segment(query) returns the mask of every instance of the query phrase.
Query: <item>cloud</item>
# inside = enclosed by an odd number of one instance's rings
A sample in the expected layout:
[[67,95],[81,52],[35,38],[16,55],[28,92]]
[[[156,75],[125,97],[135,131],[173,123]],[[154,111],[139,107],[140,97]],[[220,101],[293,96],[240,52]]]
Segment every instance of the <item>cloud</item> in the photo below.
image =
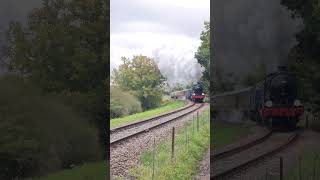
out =
[[161,72],[166,76],[170,84],[178,83],[185,83],[190,80],[195,81],[200,78],[202,69],[194,57],[195,52],[200,44],[200,34],[204,26],[204,21],[208,21],[210,13],[209,0],[194,1],[188,0],[184,1],[180,0],[176,1],[162,0],[155,1],[139,0],[134,1],[128,0],[111,0],[111,34],[110,38],[111,70],[118,67],[121,63],[121,55],[132,59],[132,56],[142,54],[156,59]]

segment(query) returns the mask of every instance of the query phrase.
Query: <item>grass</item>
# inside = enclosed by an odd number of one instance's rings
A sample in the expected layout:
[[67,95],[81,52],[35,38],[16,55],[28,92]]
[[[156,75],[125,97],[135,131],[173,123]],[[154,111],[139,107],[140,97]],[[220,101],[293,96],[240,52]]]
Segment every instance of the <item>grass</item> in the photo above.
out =
[[[198,163],[202,158],[205,152],[209,148],[210,134],[210,124],[208,120],[208,115],[209,111],[206,109],[204,116],[200,118],[199,125],[199,131],[197,131],[196,120],[193,127],[193,123],[188,123],[185,127],[180,129],[175,136],[175,156],[173,161],[171,158],[171,139],[161,143],[157,146],[155,156],[155,168],[154,179],[160,180],[175,179],[193,179],[197,172],[198,168]],[[130,174],[138,179],[143,180],[148,180],[152,179],[153,165],[153,151],[146,151],[141,155],[140,160],[141,164],[137,167],[130,170]],[[188,144],[186,140],[188,136]]]
[[318,148],[310,150],[312,149],[305,150],[301,159],[301,165],[299,165],[300,163],[298,162],[291,170],[285,178],[287,180],[295,180],[295,179],[299,180],[301,174],[301,179],[307,179],[314,180],[318,180],[320,176],[320,149]]
[[98,161],[100,162],[90,163],[81,166],[75,167],[72,169],[63,170],[49,175],[44,177],[25,179],[28,180],[106,180],[107,178],[107,165],[106,161]]
[[143,112],[134,114],[127,116],[110,120],[110,126],[111,128],[129,123],[130,122],[138,120],[141,120],[153,117],[161,114],[167,112],[180,108],[186,105],[186,102],[184,101],[172,101],[174,102],[170,102],[158,108]]
[[213,128],[214,127],[212,134],[213,132],[213,137],[211,138],[211,142],[215,148],[220,148],[226,145],[237,142],[238,141],[242,138],[248,135],[249,135],[250,131],[249,128],[245,127],[244,125],[238,124],[229,123],[219,122],[214,122]]

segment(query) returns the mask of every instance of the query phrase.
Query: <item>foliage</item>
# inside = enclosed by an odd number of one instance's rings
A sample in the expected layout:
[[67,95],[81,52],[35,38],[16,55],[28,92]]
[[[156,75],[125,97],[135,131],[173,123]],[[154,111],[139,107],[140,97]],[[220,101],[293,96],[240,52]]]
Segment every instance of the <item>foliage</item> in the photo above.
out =
[[234,75],[233,73],[227,73],[223,72],[223,70],[217,67],[213,72],[214,76],[213,78],[213,82],[214,88],[213,86],[213,91],[209,92],[212,94],[222,93],[227,91],[231,91],[235,89],[235,85],[237,81],[237,79]]
[[95,89],[100,86],[107,76],[108,64],[107,50],[108,43],[107,26],[107,18],[103,13],[103,9],[107,7],[99,0],[82,0],[78,1],[54,0],[44,0],[43,6],[32,11],[29,15],[26,27],[17,22],[11,22],[7,34],[7,43],[3,50],[4,57],[3,62],[10,71],[17,72],[22,75],[31,79],[38,84],[45,90],[51,92],[59,92],[65,90],[85,92]]
[[304,28],[296,35],[297,45],[291,49],[290,56],[291,64],[291,69],[295,71],[302,80],[303,82],[303,88],[305,91],[305,100],[308,101],[314,105],[314,111],[318,111],[320,108],[320,99],[318,95],[320,91],[320,86],[318,82],[320,81],[320,73],[318,70],[320,67],[319,59],[320,43],[320,2],[317,0],[308,0],[304,1],[298,0],[281,0],[281,4],[287,7],[292,13],[293,17],[303,20]]
[[0,160],[0,168],[2,172],[0,172],[0,179],[5,179],[18,176],[20,177],[45,174],[59,169],[68,167],[72,164],[76,164],[101,158],[101,148],[98,142],[97,129],[91,126],[86,119],[78,115],[69,107],[60,102],[56,96],[42,95],[41,90],[36,87],[31,83],[21,78],[11,76],[0,79],[0,83],[4,86],[0,89]]
[[[315,180],[319,178],[320,172],[318,167],[320,166],[320,153],[319,155],[320,150],[319,147],[315,146],[312,148],[304,150],[302,156],[297,157],[298,163],[296,160],[295,166],[291,167],[284,179],[286,180],[299,179],[313,179]],[[301,163],[299,162],[299,158],[301,158]],[[286,164],[285,160],[283,164]]]
[[[156,149],[155,158],[155,175],[156,179],[191,179],[195,176],[198,169],[198,162],[202,159],[205,152],[209,147],[210,141],[210,125],[208,117],[209,117],[209,111],[205,109],[205,113],[200,116],[199,127],[199,132],[197,132],[196,125],[192,133],[193,125],[190,121],[186,126],[187,130],[188,143],[186,143],[186,132],[185,128],[181,128],[178,132],[175,137],[175,157],[172,162],[171,155],[171,141],[166,141],[159,144]],[[131,174],[139,179],[152,179],[153,166],[153,156],[152,151],[147,151],[140,157],[141,165],[131,170]]]
[[123,117],[114,119],[111,119],[110,123],[110,127],[113,127],[125,124],[133,121],[145,119],[153,117],[161,114],[164,113],[180,108],[186,105],[187,104],[183,101],[173,101],[175,102],[170,102],[160,107],[150,110],[139,113],[138,113]]
[[138,99],[129,93],[127,92],[125,92],[120,89],[116,87],[111,87],[110,92],[111,96],[110,103],[111,103],[110,110],[111,118],[115,118],[125,116],[132,114],[137,113],[142,111],[141,104]]
[[165,82],[165,78],[162,75],[154,59],[144,56],[140,55],[138,56],[134,56],[132,60],[128,59],[124,57],[122,59],[123,63],[118,70],[116,69],[113,70],[113,79],[115,84],[125,91],[129,91],[137,97],[141,103],[144,110],[152,108],[157,106],[160,104],[163,91],[163,83]]
[[195,57],[200,65],[205,68],[204,69],[202,76],[202,79],[201,79],[204,85],[204,89],[205,93],[208,93],[209,92],[210,82],[210,22],[204,22],[204,29],[202,32],[200,37],[201,43],[200,47],[198,47],[198,49],[195,55]]
[[89,180],[87,179],[94,180],[103,180],[106,178],[106,174],[107,164],[105,161],[98,161],[100,162],[88,163],[87,163],[83,165],[74,167],[74,168],[61,171],[51,174],[45,177],[34,178],[26,179],[27,180],[76,180]]
[[62,99],[66,105],[72,106],[74,110],[90,120],[95,122],[100,131],[101,142],[106,143],[105,138],[105,134],[104,120],[107,113],[105,91],[109,68],[108,64],[109,60],[108,53],[109,41],[109,12],[109,3],[105,0],[42,0],[43,3],[41,7],[33,9],[29,14],[25,26],[18,22],[11,22],[7,31],[7,40],[0,54],[2,53],[1,62],[9,71],[35,83],[45,94],[53,94]]
[[179,83],[178,83],[174,85],[171,91],[174,91],[172,92],[176,91],[180,91],[185,89],[183,85]]
[[267,73],[267,69],[265,64],[260,64],[258,67],[254,68],[253,67],[252,73],[248,74],[243,80],[242,83],[245,87],[252,86],[261,81],[266,77]]

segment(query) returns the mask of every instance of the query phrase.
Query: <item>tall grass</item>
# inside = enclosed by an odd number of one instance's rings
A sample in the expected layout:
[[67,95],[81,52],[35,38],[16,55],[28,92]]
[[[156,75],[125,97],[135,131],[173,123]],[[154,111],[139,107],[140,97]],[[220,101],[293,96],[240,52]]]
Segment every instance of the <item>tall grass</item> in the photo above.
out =
[[132,114],[137,113],[142,111],[142,109],[140,101],[134,96],[128,92],[124,92],[124,91],[116,87],[111,87],[110,94],[110,101],[111,105],[110,106],[111,118],[116,118],[129,115]]
[[107,170],[107,165],[106,161],[100,161],[98,162],[90,163],[75,167],[72,169],[63,170],[56,173],[54,173],[44,177],[33,178],[25,179],[28,180],[108,180],[107,175],[108,177]]
[[167,112],[177,109],[186,105],[186,102],[184,101],[172,101],[174,102],[169,102],[161,107],[155,109],[134,114],[120,118],[111,119],[110,124],[111,129],[113,127],[119,126],[133,121],[140,120],[153,117],[161,114]]
[[305,150],[303,156],[299,157],[300,159],[291,170],[285,178],[287,180],[299,180],[300,178],[304,180],[304,179],[313,180],[318,180],[320,176],[320,149],[318,148],[314,148],[316,149],[311,149]]
[[244,125],[238,124],[227,123],[221,122],[214,122],[213,126],[214,126],[213,132],[213,136],[211,139],[211,145],[212,143],[215,148],[220,148],[229,144],[234,143],[238,141],[242,138],[248,136],[250,132],[250,129]]
[[[155,158],[154,179],[192,179],[196,175],[198,168],[198,163],[202,158],[205,152],[209,147],[210,133],[209,112],[207,109],[199,121],[199,131],[197,131],[196,124],[196,120],[194,125],[189,122],[185,127],[180,129],[176,135],[175,142],[175,156],[173,160],[171,158],[171,139],[159,144],[155,151]],[[153,169],[153,151],[148,151],[143,153],[141,157],[141,165],[135,168],[131,169],[131,174],[139,179],[144,180],[148,180],[152,179]]]

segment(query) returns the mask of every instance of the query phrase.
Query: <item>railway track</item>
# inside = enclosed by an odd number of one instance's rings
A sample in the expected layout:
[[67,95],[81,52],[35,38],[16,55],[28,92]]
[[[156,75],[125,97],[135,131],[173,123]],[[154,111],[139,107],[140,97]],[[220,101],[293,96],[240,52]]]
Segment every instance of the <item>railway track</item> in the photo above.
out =
[[286,133],[277,133],[271,132],[264,136],[250,143],[244,145],[219,154],[214,155],[210,158],[213,158],[213,166],[211,169],[211,177],[214,179],[228,179],[236,175],[243,170],[253,165],[263,159],[273,155],[281,151],[286,148],[295,141],[298,137],[300,132],[298,130],[294,132]]
[[110,139],[110,144],[111,146],[119,143],[136,136],[147,132],[151,130],[159,127],[183,117],[192,113],[198,110],[204,106],[204,104],[196,104],[194,103],[188,106],[156,117],[133,123],[122,126],[111,130]]
[[236,147],[222,152],[217,153],[212,155],[211,158],[213,161],[221,159],[225,157],[231,156],[235,154],[250,148],[263,142],[267,139],[272,135],[272,131],[270,130],[262,136],[258,138],[243,145],[239,146]]
[[191,104],[182,108],[180,108],[176,110],[174,110],[170,112],[166,113],[153,117],[143,120],[141,120],[134,122],[130,123],[120,126],[110,129],[110,132],[111,134],[124,129],[128,128],[132,126],[144,124],[149,122],[152,121],[156,120],[160,118],[168,116],[173,114],[184,110],[194,106],[197,104],[192,102]]

